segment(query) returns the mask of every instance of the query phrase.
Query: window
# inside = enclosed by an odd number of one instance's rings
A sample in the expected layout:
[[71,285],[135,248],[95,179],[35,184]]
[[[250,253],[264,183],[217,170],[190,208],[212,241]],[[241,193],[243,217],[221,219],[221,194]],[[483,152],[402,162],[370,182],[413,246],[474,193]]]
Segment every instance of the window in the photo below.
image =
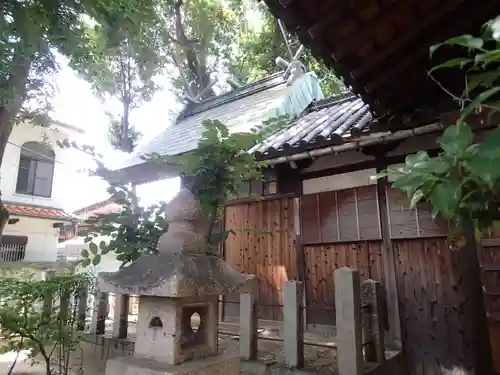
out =
[[265,169],[263,175],[263,180],[258,180],[246,181],[241,184],[237,197],[232,198],[234,199],[241,199],[251,197],[258,197],[272,195],[277,193],[276,178],[274,171],[270,169]]
[[24,236],[2,235],[0,242],[0,260],[9,262],[13,262],[23,260],[25,256],[26,246],[28,241],[28,237]]
[[27,142],[22,145],[18,174],[17,178],[16,193],[45,197],[51,197],[54,169],[54,165],[55,155],[53,150],[49,147],[43,144],[36,142]]

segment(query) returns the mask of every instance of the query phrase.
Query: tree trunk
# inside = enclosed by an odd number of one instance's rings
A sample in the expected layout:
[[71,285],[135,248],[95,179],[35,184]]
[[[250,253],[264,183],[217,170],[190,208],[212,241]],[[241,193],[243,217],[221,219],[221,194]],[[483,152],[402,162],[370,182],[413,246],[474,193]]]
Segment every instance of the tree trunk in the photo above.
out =
[[464,234],[465,238],[464,245],[459,249],[452,252],[455,257],[459,279],[462,279],[459,285],[459,292],[463,297],[463,305],[462,314],[460,321],[462,325],[464,339],[465,365],[469,368],[463,370],[464,374],[477,375],[482,375],[493,374],[493,367],[487,315],[484,301],[482,280],[478,254],[478,245],[475,235],[473,223],[468,223]]
[[[8,139],[12,131],[12,119],[8,114],[6,110],[0,108],[0,167],[2,164],[3,158]],[[4,229],[9,219],[9,213],[3,203],[1,191],[0,189],[0,241]],[[1,181],[1,175],[0,178]]]
[[[2,103],[6,103],[0,109],[0,167],[2,164],[6,146],[14,125],[14,120],[20,111],[26,96],[26,88],[32,57],[33,56],[25,51],[16,51],[13,60],[12,71],[5,84],[6,89],[2,93]],[[2,196],[0,190],[0,241],[4,229],[9,219],[9,214],[2,201]]]

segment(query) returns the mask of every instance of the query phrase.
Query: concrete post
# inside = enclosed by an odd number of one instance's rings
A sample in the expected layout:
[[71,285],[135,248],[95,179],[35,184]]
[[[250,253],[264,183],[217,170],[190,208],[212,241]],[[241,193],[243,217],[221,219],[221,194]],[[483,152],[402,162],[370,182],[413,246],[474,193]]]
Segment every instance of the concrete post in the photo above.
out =
[[361,375],[363,371],[362,339],[360,277],[357,270],[345,267],[336,270],[334,275],[335,289],[336,322],[337,336],[337,359],[339,375]]
[[286,281],[283,288],[284,294],[284,345],[285,363],[288,368],[302,368],[304,365],[304,338],[303,340],[304,329],[302,308],[303,296],[303,287],[302,282],[294,281]]
[[115,297],[115,301],[113,313],[112,337],[122,339],[127,338],[128,332],[128,326],[129,304],[129,295],[121,295],[117,294]]
[[367,311],[369,315],[367,323],[369,327],[369,338],[365,334],[366,339],[370,339],[370,343],[365,348],[365,360],[368,362],[375,362],[380,363],[385,360],[385,348],[383,322],[382,287],[379,282],[372,280],[367,280],[363,282],[361,289],[362,293],[362,304],[369,306]]
[[240,337],[239,341],[240,347],[240,356],[246,360],[255,360],[257,356],[257,314],[254,295],[250,293],[240,293]]
[[[43,306],[43,313],[50,316],[52,313],[52,311],[54,303],[53,298],[54,300],[54,295],[50,293],[49,293],[44,297]],[[44,275],[44,280],[48,280],[55,276],[55,271],[46,271]]]
[[81,331],[85,331],[85,326],[87,314],[87,308],[89,293],[89,284],[85,283],[82,287],[81,291],[79,292],[78,299],[78,311],[77,330]]
[[96,328],[95,332],[97,335],[101,335],[105,334],[105,329],[106,319],[109,313],[109,294],[104,292],[97,292],[97,299],[96,304],[97,302],[96,317]]

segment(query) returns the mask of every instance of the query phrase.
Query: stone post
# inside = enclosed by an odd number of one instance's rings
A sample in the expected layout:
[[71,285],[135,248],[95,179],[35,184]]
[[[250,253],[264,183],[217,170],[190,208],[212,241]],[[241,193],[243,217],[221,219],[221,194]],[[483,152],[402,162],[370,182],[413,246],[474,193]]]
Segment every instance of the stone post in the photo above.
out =
[[258,337],[257,332],[257,315],[254,295],[250,293],[240,293],[240,337],[239,341],[240,347],[240,355],[243,359],[250,360],[255,360],[257,355],[257,341]]
[[337,336],[337,358],[339,375],[361,375],[363,371],[361,308],[360,276],[357,270],[345,267],[336,270],[334,275],[335,289],[336,322]]
[[77,330],[82,331],[86,330],[85,329],[85,324],[86,322],[89,292],[89,284],[85,283],[82,287],[81,291],[79,291],[78,299],[78,303]]
[[98,292],[96,300],[97,307],[96,312],[96,328],[95,332],[97,335],[101,335],[105,334],[105,330],[106,320],[109,313],[109,294],[104,292]]
[[127,338],[128,332],[128,326],[129,304],[129,296],[125,295],[115,294],[115,301],[113,313],[112,337],[122,339]]
[[[54,297],[53,294],[49,293],[44,297],[43,308],[43,314],[49,315],[49,317],[52,313],[53,305],[53,301]],[[48,280],[55,276],[55,271],[46,271],[44,276],[44,280]]]
[[371,341],[365,346],[365,360],[368,362],[375,362],[380,363],[385,360],[385,349],[383,323],[382,286],[379,282],[372,280],[367,280],[362,283],[362,301],[363,305],[368,305],[369,309],[368,321],[366,322],[369,326],[369,337],[364,336]]
[[302,282],[294,281],[285,281],[284,286],[284,345],[285,363],[288,368],[302,368],[304,364],[304,341],[303,337],[304,329],[302,307],[303,297],[302,299],[303,289]]

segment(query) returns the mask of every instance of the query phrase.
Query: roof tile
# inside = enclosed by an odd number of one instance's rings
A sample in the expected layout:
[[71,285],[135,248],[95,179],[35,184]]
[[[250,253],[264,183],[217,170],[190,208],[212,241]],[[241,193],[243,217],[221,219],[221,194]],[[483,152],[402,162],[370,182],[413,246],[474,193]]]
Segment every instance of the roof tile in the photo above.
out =
[[269,137],[265,141],[251,149],[250,152],[262,157],[285,153],[292,153],[304,148],[310,149],[322,146],[326,144],[341,144],[346,137],[355,136],[366,130],[369,126],[373,119],[368,105],[351,93],[343,93],[326,100],[319,101],[311,107],[308,113],[290,123],[287,127],[280,130]]
[[281,75],[275,77],[271,80],[267,79],[265,85],[253,84],[255,90],[249,91],[246,87],[242,87],[243,92],[230,97],[214,98],[215,102],[194,104],[194,109],[190,109],[188,113],[181,114],[178,122],[165,128],[161,133],[149,141],[139,146],[133,156],[127,160],[119,169],[126,168],[143,162],[139,155],[155,153],[167,156],[177,155],[196,149],[203,130],[202,121],[207,120],[218,120],[225,124],[231,132],[246,132],[270,118],[286,114],[296,117],[315,100],[322,99],[323,95],[316,78],[310,74],[306,74],[303,79],[290,86],[286,84]]
[[9,213],[13,215],[27,216],[59,220],[77,220],[74,216],[68,213],[61,209],[52,208],[32,205],[23,205],[15,203],[5,203],[5,206]]

